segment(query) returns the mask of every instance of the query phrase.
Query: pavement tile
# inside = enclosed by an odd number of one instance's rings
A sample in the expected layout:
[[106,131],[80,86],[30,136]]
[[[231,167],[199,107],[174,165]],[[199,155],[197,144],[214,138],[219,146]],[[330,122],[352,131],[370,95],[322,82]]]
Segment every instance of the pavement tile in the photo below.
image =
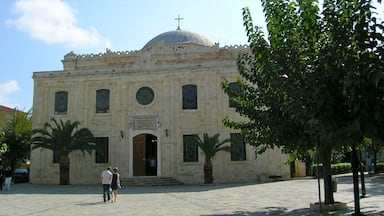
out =
[[[242,184],[185,185],[161,187],[156,186],[148,187],[127,187],[119,189],[118,202],[114,203],[103,203],[102,198],[102,189],[101,185],[86,186],[82,185],[34,185],[26,183],[12,185],[11,191],[0,191],[0,216],[81,216],[103,216],[107,214],[155,216],[160,215],[195,216],[199,215],[210,216],[239,216],[294,215],[298,216],[317,215],[352,215],[354,206],[352,179],[351,175],[336,176],[338,183],[338,191],[334,194],[335,200],[346,203],[349,209],[343,211],[319,213],[309,209],[309,205],[318,201],[317,180],[312,178],[304,178],[264,183]],[[366,198],[360,199],[361,212],[367,215],[384,215],[384,176],[366,177]]]

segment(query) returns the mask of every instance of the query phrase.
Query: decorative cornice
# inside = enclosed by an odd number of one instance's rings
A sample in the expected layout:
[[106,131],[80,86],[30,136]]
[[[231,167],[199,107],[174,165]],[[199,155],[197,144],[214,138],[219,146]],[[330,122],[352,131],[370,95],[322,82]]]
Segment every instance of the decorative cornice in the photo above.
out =
[[128,56],[126,57],[138,55],[146,53],[154,54],[169,53],[169,51],[176,52],[184,52],[188,53],[193,51],[193,53],[198,52],[209,52],[223,50],[236,51],[240,52],[241,51],[247,51],[250,47],[247,45],[237,45],[225,46],[220,48],[218,43],[216,43],[212,46],[209,47],[205,46],[190,44],[183,44],[171,45],[169,46],[163,43],[159,43],[144,49],[139,50],[127,51],[112,51],[107,48],[105,53],[101,53],[95,54],[94,53],[77,55],[72,51],[64,56],[64,60],[77,58],[78,59],[87,59],[107,57],[119,57]]

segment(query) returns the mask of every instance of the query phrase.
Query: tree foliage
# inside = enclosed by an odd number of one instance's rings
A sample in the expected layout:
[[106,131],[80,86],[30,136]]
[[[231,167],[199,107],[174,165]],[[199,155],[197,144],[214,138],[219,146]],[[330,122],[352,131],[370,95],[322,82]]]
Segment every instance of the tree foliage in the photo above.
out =
[[57,153],[60,157],[59,159],[60,173],[60,184],[65,185],[70,184],[69,172],[70,166],[69,154],[74,151],[81,151],[85,156],[85,153],[91,154],[96,147],[95,140],[94,136],[90,130],[86,128],[79,128],[80,122],[78,121],[72,122],[68,120],[64,123],[62,119],[58,122],[55,118],[51,118],[51,123],[46,122],[43,128],[37,129],[32,130],[32,150],[39,148],[46,149],[50,150]]
[[[0,156],[8,151],[8,147],[6,143],[1,143],[4,141],[1,141],[0,150]],[[2,130],[0,133],[0,140],[4,140],[3,139],[5,135],[5,134]]]
[[15,110],[14,117],[10,118],[6,123],[3,129],[1,137],[1,150],[2,154],[6,157],[8,162],[13,170],[18,163],[25,163],[29,159],[30,155],[30,137],[32,122],[31,111],[27,112],[27,113]]
[[237,64],[241,77],[238,81],[241,87],[241,95],[229,89],[228,82],[223,82],[222,87],[237,103],[236,109],[247,121],[237,122],[225,117],[224,124],[229,127],[241,130],[247,141],[262,150],[276,146],[283,147],[286,152],[296,151],[304,152],[318,145],[320,157],[323,163],[324,175],[325,203],[334,203],[331,185],[330,163],[333,150],[361,142],[363,137],[382,137],[384,95],[383,86],[383,27],[373,15],[371,0],[339,1],[325,0],[321,11],[316,0],[262,0],[267,26],[268,36],[258,27],[253,26],[251,14],[248,8],[243,9],[244,24],[250,45],[251,52],[240,55]]

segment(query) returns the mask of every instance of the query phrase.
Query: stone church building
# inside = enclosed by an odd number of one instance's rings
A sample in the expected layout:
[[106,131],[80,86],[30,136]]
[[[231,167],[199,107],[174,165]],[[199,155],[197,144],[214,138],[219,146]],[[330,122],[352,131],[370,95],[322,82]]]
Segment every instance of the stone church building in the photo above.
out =
[[[221,120],[226,116],[238,120],[242,119],[233,107],[228,96],[223,91],[220,84],[223,79],[230,80],[231,86],[236,87],[237,72],[236,59],[239,53],[249,51],[248,46],[230,46],[220,47],[199,34],[179,29],[163,33],[150,40],[141,50],[118,52],[107,49],[105,53],[80,55],[71,52],[63,57],[63,70],[55,71],[34,72],[33,128],[42,128],[45,122],[50,122],[51,117],[63,120],[80,121],[80,127],[89,128],[93,133],[100,148],[91,155],[74,152],[70,154],[71,165],[70,176],[71,184],[98,184],[101,171],[108,166],[117,166],[122,179],[149,177],[170,177],[187,184],[203,183],[203,171],[204,155],[201,150],[187,143],[188,137],[196,134],[202,137],[203,133],[211,135],[220,134],[219,140],[231,137],[234,141],[228,144],[235,150],[230,153],[220,151],[213,160],[213,177],[215,183],[264,181],[272,177],[290,178],[290,170],[286,162],[287,156],[277,149],[268,151],[261,155],[256,155],[254,147],[246,144],[239,133],[224,126]],[[57,154],[48,150],[36,149],[31,152],[31,183],[59,184],[59,167]]]

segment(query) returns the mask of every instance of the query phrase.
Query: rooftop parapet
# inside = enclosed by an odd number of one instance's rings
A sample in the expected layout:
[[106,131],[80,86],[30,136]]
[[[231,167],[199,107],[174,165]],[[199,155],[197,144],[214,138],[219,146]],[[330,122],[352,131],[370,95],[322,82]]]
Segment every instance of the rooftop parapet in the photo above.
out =
[[62,61],[64,69],[64,71],[69,70],[73,70],[99,68],[120,67],[138,64],[159,64],[159,62],[172,62],[172,58],[177,62],[183,62],[179,59],[183,59],[186,61],[210,61],[224,59],[235,59],[240,52],[248,52],[249,48],[248,45],[240,45],[220,47],[218,43],[217,43],[212,46],[202,46],[193,44],[173,45],[168,45],[164,43],[158,43],[158,44],[144,48],[144,49],[132,51],[112,51],[107,48],[105,53],[93,54],[85,54],[77,55],[72,51],[65,55]]

